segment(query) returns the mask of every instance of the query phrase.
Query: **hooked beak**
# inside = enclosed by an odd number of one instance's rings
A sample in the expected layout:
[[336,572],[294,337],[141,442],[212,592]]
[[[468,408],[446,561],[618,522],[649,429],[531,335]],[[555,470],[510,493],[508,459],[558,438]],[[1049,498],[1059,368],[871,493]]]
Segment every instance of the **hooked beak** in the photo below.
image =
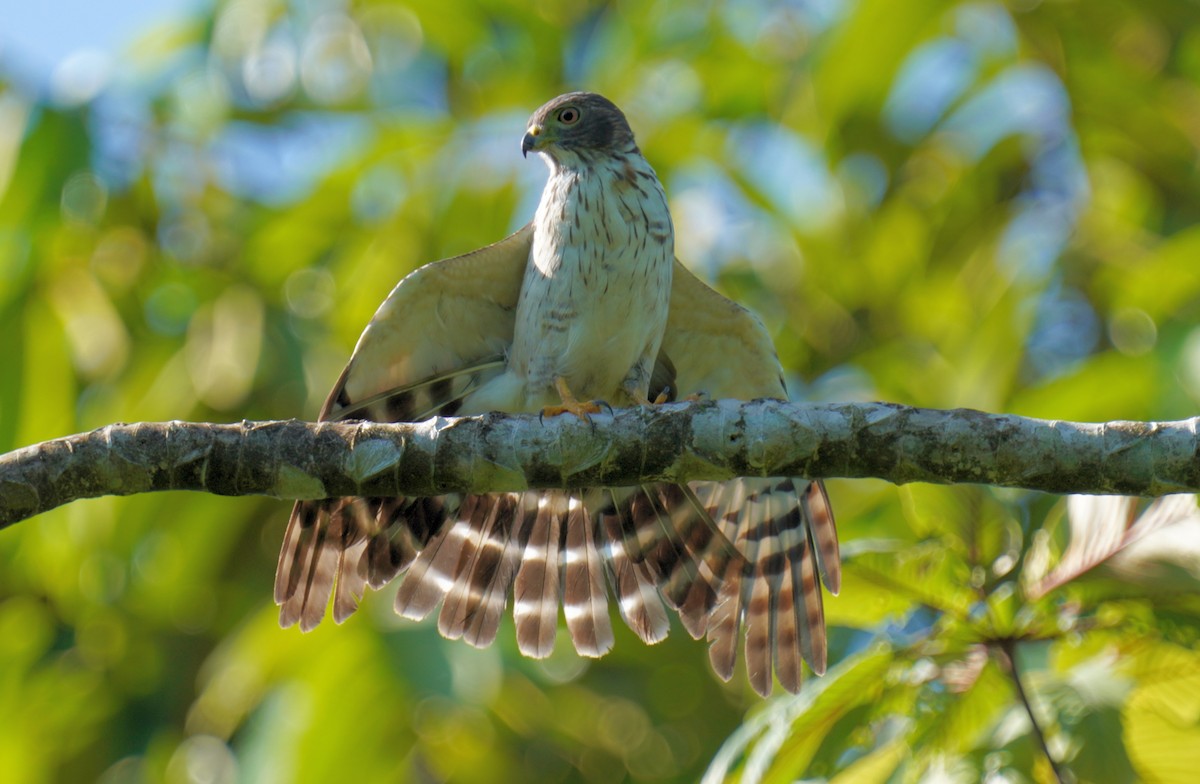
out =
[[537,149],[537,142],[543,130],[540,125],[535,124],[528,128],[522,139],[521,145],[521,149],[523,157],[527,157],[528,152]]

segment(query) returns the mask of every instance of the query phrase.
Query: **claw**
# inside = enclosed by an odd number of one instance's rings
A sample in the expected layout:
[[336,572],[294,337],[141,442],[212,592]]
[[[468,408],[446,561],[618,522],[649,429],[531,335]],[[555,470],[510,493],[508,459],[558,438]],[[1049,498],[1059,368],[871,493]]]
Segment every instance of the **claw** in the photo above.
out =
[[591,401],[580,401],[576,399],[567,386],[565,379],[559,376],[555,380],[555,386],[562,400],[561,405],[545,406],[539,414],[539,421],[543,423],[546,416],[554,417],[568,412],[593,425],[590,415],[599,413],[606,408],[611,415],[613,409],[607,402],[595,400]]
[[670,387],[664,387],[652,402],[649,398],[637,391],[627,392],[632,400],[639,405],[644,406],[660,405],[665,403],[670,402]]
[[611,414],[611,407],[603,401],[564,401],[561,405],[545,406],[540,413],[540,418],[557,416],[566,413],[572,414],[582,419],[590,421],[590,415],[599,413],[607,408]]

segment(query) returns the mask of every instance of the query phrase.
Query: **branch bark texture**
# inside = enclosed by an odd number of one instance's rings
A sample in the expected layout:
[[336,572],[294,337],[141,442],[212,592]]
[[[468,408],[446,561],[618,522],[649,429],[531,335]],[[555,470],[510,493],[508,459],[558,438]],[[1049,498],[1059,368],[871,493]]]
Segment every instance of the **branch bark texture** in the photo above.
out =
[[725,400],[621,410],[596,416],[589,423],[567,415],[541,421],[537,417],[494,414],[468,418],[440,418],[410,425],[367,422],[308,423],[292,420],[221,425],[180,422],[119,424],[21,449],[0,457],[0,527],[77,499],[167,490],[194,490],[226,495],[265,494],[290,500],[352,495],[383,496],[503,491],[553,487],[624,486],[650,481],[719,480],[740,476],[874,477],[892,482],[979,483],[1061,493],[1156,495],[1200,491],[1200,417],[1174,422],[1112,422],[1096,424],[1041,420],[967,410],[940,411],[887,404],[802,404],[768,400],[747,402]]

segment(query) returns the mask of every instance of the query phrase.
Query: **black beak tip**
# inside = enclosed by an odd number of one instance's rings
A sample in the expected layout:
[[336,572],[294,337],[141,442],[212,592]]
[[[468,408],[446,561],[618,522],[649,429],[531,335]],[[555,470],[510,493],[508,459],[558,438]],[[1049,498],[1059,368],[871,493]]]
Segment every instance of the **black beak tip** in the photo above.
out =
[[528,152],[534,148],[536,137],[531,133],[526,133],[523,137],[521,143],[521,150],[523,157],[527,157]]

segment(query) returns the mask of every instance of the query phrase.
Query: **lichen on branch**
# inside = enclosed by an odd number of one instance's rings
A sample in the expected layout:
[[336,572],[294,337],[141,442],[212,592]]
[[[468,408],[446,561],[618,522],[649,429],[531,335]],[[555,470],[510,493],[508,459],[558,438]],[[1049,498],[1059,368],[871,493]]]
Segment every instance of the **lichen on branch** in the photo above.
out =
[[31,446],[0,456],[0,525],[7,525],[81,498],[170,490],[306,499],[354,495],[434,495],[450,492],[484,492],[556,487],[622,486],[651,481],[720,480],[738,476],[874,477],[892,482],[977,483],[1054,492],[1153,496],[1200,490],[1200,417],[1174,422],[1077,423],[988,414],[966,409],[942,411],[879,403],[825,404],[724,400],[619,410],[594,416],[589,423],[568,415],[540,421],[537,416],[493,414],[466,418],[439,418],[420,423],[268,421],[225,424],[177,422],[120,424]]

